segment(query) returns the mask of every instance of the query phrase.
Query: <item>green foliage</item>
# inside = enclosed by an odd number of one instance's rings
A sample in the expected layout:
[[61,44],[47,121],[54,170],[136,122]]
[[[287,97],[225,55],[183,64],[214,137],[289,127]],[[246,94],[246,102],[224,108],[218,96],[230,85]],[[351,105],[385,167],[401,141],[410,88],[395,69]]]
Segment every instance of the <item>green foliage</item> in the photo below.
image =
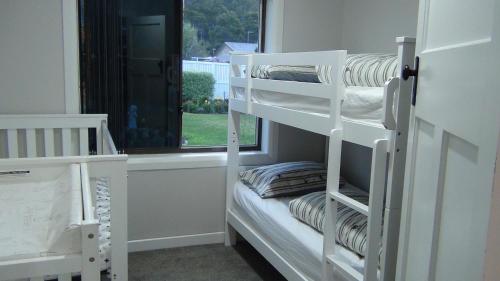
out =
[[203,42],[203,46],[205,47],[208,54],[212,54],[213,49],[220,47],[225,41],[240,42],[247,42],[248,38],[250,43],[256,43],[258,40],[258,30],[260,0],[185,0],[184,17],[184,21],[192,24],[198,31],[198,39]]
[[208,56],[207,48],[204,45],[202,41],[198,39],[198,31],[192,24],[188,22],[183,22],[183,50],[182,54],[184,59],[190,59],[193,57],[204,57]]
[[201,72],[194,72],[185,71],[183,74],[183,81],[182,85],[183,95],[183,102],[189,101],[198,106],[212,99],[215,81],[214,77],[211,73]]
[[243,27],[239,19],[235,13],[224,8],[219,15],[215,18],[214,27],[209,30],[208,35],[208,47],[212,49],[216,49],[225,42],[229,41],[236,42],[244,42],[245,38],[245,32]]

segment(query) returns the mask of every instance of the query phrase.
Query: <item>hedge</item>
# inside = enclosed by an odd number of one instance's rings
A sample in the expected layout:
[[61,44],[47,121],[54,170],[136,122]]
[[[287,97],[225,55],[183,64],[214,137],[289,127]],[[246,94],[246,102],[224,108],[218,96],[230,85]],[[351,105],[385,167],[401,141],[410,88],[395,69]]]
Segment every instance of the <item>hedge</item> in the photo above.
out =
[[186,102],[190,101],[194,104],[201,105],[207,101],[212,100],[215,82],[215,80],[212,74],[207,72],[194,72],[185,71],[183,74],[183,81],[182,85],[183,95],[183,101]]

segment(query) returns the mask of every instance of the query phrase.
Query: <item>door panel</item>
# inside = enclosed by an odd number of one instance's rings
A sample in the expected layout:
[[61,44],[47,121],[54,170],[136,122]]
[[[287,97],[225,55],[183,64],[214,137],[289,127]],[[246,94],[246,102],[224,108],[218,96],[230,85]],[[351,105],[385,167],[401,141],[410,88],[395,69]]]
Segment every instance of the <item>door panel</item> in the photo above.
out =
[[455,270],[455,265],[467,265],[470,260],[481,260],[484,239],[487,228],[487,209],[477,207],[487,202],[491,188],[487,186],[483,187],[477,185],[473,175],[478,174],[478,147],[456,136],[446,133],[444,137],[444,145],[443,150],[446,154],[441,169],[443,176],[437,191],[442,194],[440,199],[441,205],[436,216],[440,216],[436,231],[439,232],[436,251],[436,280],[481,280],[481,267],[471,267],[466,271],[462,272]]
[[493,19],[493,11],[494,0],[481,1],[469,0],[462,0],[458,6],[456,0],[427,0],[426,8],[428,17],[425,21],[426,29],[426,33],[422,39],[425,41],[425,49],[432,49],[448,47],[460,44],[465,44],[479,40],[490,38],[491,34]]
[[[418,131],[415,150],[414,167],[416,167],[415,173],[412,177],[414,181],[412,185],[420,187],[413,190],[413,195],[414,201],[419,203],[413,206],[415,210],[411,219],[410,233],[419,233],[418,237],[414,237],[416,241],[409,245],[407,258],[408,262],[411,266],[408,269],[411,276],[419,276],[418,273],[428,271],[429,264],[426,261],[431,257],[432,229],[432,225],[427,224],[434,218],[435,194],[433,184],[435,175],[436,167],[427,163],[435,163],[435,151],[434,144],[436,139],[435,132],[435,128],[432,124],[419,120],[417,125]],[[410,278],[407,280],[422,280]]]
[[499,40],[500,18],[500,0],[453,1],[449,0],[422,0],[419,9],[419,24],[417,32],[417,54],[420,58],[420,65],[416,105],[412,112],[412,122],[407,163],[408,170],[405,180],[405,200],[403,212],[397,280],[445,281],[478,281],[483,279],[483,273],[493,177],[500,122],[500,96],[497,91],[500,87],[500,44]]

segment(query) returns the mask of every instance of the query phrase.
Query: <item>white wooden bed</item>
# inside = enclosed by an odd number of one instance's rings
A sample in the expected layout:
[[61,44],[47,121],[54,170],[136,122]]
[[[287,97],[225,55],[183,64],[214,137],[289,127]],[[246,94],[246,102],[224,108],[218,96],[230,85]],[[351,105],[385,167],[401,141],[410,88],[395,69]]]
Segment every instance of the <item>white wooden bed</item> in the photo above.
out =
[[[345,63],[346,51],[323,51],[317,52],[269,54],[236,54],[231,57],[232,70],[230,104],[228,127],[228,160],[226,206],[226,245],[236,244],[236,231],[248,241],[289,280],[312,280],[286,258],[285,253],[275,248],[269,236],[259,230],[254,225],[236,204],[233,195],[239,183],[239,161],[240,113],[249,114],[265,119],[321,134],[329,137],[326,226],[324,231],[321,280],[394,280],[395,273],[405,158],[411,100],[411,82],[395,77],[385,83],[382,122],[377,123],[345,118],[341,116],[341,104],[345,89],[342,77],[343,67]],[[368,216],[367,249],[362,272],[357,271],[350,265],[336,258],[335,227],[336,213],[338,201]],[[372,161],[369,204],[365,205],[339,193],[338,186],[342,141],[346,141],[372,148]],[[253,78],[250,74],[253,65],[330,65],[333,69],[331,76],[333,83],[312,83]],[[260,103],[253,96],[256,91],[269,91],[277,95],[291,95],[327,99],[330,103],[329,114],[320,114]],[[405,65],[412,65],[414,53],[414,38],[398,37],[396,41],[398,45],[398,72],[402,73]],[[379,244],[383,249],[379,268]],[[382,220],[384,216],[383,234],[382,236]],[[243,65],[247,70],[242,72]],[[242,97],[241,88],[245,91]]]
[[[70,254],[55,254],[41,255],[37,257],[9,259],[4,257],[0,262],[0,280],[26,279],[33,280],[43,280],[48,276],[55,276],[61,281],[71,280],[72,274],[81,274],[83,281],[100,280],[100,271],[99,238],[101,234],[99,230],[99,219],[96,214],[96,192],[97,180],[105,179],[110,195],[110,252],[111,261],[110,276],[112,280],[128,280],[127,219],[127,155],[118,155],[107,127],[107,115],[59,114],[57,115],[0,115],[0,159],[0,171],[34,171],[48,167],[78,166],[80,170],[83,212],[79,250]],[[89,153],[89,135],[96,139],[96,151]]]

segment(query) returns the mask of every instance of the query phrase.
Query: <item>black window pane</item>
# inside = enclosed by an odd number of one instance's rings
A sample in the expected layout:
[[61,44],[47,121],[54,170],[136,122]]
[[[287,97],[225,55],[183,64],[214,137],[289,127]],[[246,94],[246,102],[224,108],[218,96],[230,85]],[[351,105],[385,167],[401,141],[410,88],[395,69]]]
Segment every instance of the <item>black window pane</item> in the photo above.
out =
[[180,127],[180,93],[181,21],[182,1],[111,0],[105,1],[80,0],[80,16],[81,30],[80,35],[81,49],[82,113],[107,113],[114,138],[120,148],[130,152],[158,152],[178,148]]

